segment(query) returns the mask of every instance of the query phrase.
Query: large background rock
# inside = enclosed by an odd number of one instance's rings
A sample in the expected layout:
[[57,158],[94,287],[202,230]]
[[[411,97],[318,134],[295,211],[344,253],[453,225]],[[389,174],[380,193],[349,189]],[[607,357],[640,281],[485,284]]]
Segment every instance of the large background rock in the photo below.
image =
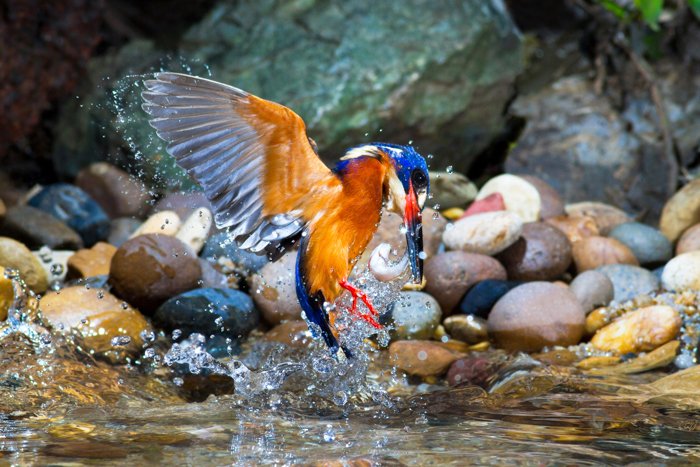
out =
[[[336,159],[346,147],[375,139],[405,143],[412,140],[424,154],[434,153],[437,167],[453,165],[456,171],[465,171],[478,153],[486,148],[503,130],[505,108],[514,91],[512,84],[522,67],[521,38],[500,0],[477,2],[436,2],[420,0],[401,2],[376,2],[365,0],[350,2],[250,0],[216,6],[207,17],[186,33],[177,51],[194,73],[214,78],[292,107],[307,121],[309,132],[328,159]],[[69,176],[81,165],[105,152],[118,158],[125,146],[142,153],[145,161],[163,153],[163,146],[154,139],[137,104],[137,88],[120,79],[132,72],[141,73],[162,69],[190,71],[181,58],[169,59],[149,41],[134,41],[116,53],[91,62],[91,82],[86,84],[86,90],[99,84],[100,90],[85,95],[82,109],[77,103],[66,109],[62,118],[64,132],[56,146],[57,161],[65,161],[64,154],[72,154],[71,166],[62,166]],[[109,110],[112,99],[125,108],[120,122]],[[129,141],[114,139],[115,126],[122,126]],[[164,183],[173,185],[172,170],[165,170]],[[146,177],[153,174],[146,164]]]

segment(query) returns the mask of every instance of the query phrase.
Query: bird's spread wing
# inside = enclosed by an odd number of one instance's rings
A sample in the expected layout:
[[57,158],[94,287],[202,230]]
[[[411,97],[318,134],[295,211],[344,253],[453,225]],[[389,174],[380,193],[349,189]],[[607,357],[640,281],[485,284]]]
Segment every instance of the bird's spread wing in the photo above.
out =
[[317,156],[306,133],[303,120],[287,107],[261,99],[237,88],[202,78],[176,73],[163,72],[155,74],[155,79],[145,81],[143,108],[151,118],[150,123],[157,131],[158,136],[168,143],[167,150],[187,172],[201,184],[215,211],[215,219],[218,227],[230,227],[235,238],[242,242],[242,247],[257,252],[265,251],[275,256],[282,242],[299,234],[312,213],[304,210],[303,198],[313,190],[335,190],[341,183]]

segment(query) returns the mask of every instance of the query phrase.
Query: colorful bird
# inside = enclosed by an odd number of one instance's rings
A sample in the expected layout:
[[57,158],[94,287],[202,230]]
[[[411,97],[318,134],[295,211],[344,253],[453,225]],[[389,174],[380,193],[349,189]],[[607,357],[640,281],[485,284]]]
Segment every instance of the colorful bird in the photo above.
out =
[[[423,247],[421,212],[429,191],[427,163],[412,147],[380,143],[357,146],[347,151],[332,171],[319,158],[314,141],[307,136],[303,120],[289,108],[260,98],[234,87],[206,79],[177,73],[163,72],[144,82],[143,107],[159,137],[168,143],[167,151],[201,185],[215,212],[217,227],[227,228],[242,248],[277,259],[294,243],[299,243],[296,271],[297,296],[311,330],[336,353],[339,347],[334,311],[327,311],[326,303],[332,303],[346,290],[354,297],[351,312],[376,327],[380,327],[375,318],[378,314],[367,295],[348,281],[351,271],[377,229],[383,207],[403,215],[408,257],[413,283],[422,283]],[[369,313],[361,313],[357,308],[358,298],[366,305]]]

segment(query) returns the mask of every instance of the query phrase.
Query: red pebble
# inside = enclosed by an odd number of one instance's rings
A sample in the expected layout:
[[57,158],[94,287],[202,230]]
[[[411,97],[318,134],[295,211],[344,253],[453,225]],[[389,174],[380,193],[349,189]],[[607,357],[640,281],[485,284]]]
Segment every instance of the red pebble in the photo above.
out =
[[502,211],[506,209],[502,195],[499,193],[492,193],[484,198],[473,202],[460,218],[462,218],[481,213],[497,211]]

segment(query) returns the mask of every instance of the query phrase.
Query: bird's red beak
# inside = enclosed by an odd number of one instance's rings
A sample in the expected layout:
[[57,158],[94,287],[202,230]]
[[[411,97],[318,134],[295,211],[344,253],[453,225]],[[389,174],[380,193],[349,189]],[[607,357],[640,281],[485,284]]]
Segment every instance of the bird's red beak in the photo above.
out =
[[422,220],[421,210],[412,183],[409,179],[409,191],[406,198],[404,217],[404,225],[406,229],[407,247],[407,253],[409,257],[409,262],[411,270],[413,283],[418,284],[422,284],[423,274],[423,243]]

